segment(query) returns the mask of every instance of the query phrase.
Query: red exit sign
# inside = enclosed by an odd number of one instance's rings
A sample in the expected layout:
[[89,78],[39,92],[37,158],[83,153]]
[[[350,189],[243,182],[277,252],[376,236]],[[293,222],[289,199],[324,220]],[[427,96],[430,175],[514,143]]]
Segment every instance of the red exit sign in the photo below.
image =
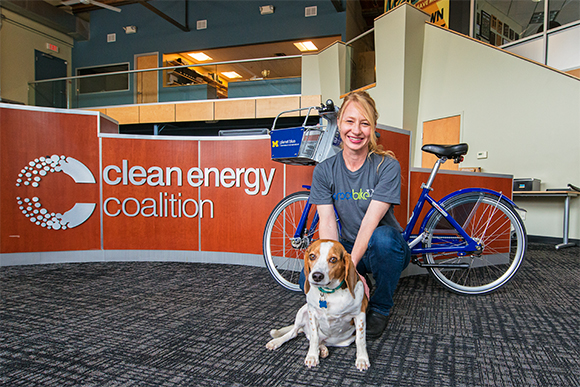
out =
[[58,53],[59,51],[59,47],[53,44],[47,43],[46,46],[47,49],[54,52]]

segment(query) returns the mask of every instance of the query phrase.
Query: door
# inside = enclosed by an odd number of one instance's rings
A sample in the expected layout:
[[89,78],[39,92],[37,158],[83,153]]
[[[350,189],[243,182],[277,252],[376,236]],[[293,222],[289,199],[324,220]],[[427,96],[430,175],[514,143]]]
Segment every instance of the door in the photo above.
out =
[[[62,108],[67,108],[66,80],[57,81],[34,84],[35,106]],[[35,81],[58,78],[62,78],[67,76],[67,61],[42,52],[35,49]]]
[[[158,71],[150,71],[148,72],[140,72],[136,73],[136,103],[151,103],[158,102]],[[158,68],[158,53],[154,54],[149,54],[136,56],[135,63],[136,61],[136,69],[139,70],[153,68]]]
[[[460,143],[460,133],[461,115],[444,118],[430,121],[423,122],[423,145],[428,144],[451,145]],[[436,156],[428,153],[422,152],[422,167],[431,169],[437,159]],[[442,165],[440,169],[454,170],[458,170],[459,165],[451,161]]]

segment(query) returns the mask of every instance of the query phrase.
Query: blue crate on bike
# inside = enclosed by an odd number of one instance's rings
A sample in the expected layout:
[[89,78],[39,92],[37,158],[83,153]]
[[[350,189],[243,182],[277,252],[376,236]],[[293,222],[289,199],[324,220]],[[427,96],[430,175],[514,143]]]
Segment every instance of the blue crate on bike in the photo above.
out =
[[318,125],[313,127],[300,127],[280,129],[275,130],[270,133],[271,137],[271,154],[272,160],[295,165],[311,165],[317,162],[315,155],[322,137],[323,128]]

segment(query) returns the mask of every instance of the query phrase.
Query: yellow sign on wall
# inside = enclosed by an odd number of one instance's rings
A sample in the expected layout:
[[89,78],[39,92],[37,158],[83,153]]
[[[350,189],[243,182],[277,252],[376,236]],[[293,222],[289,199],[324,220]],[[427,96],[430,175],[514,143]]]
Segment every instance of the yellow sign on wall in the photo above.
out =
[[430,22],[438,25],[444,27],[449,28],[449,0],[421,0],[414,5],[420,9],[431,15]]
[[385,0],[385,13],[403,3],[409,3],[418,8],[431,15],[430,22],[443,27],[448,28],[449,26],[449,0]]

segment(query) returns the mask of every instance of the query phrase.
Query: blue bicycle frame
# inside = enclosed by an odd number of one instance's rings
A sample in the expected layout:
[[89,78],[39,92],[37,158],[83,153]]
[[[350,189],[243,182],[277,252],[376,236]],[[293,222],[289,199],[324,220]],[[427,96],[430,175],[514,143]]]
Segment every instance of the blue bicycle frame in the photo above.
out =
[[[446,160],[444,159],[438,159],[431,172],[428,182],[421,185],[422,190],[421,194],[410,218],[402,234],[403,237],[410,246],[412,255],[421,255],[431,253],[454,252],[460,256],[464,256],[482,250],[481,243],[473,239],[453,217],[447,213],[440,203],[444,203],[451,198],[460,195],[471,193],[475,193],[486,194],[497,197],[498,202],[503,200],[516,209],[517,207],[509,198],[498,192],[492,190],[481,188],[471,188],[459,190],[452,193],[437,201],[430,196],[431,186],[440,167]],[[426,224],[436,211],[440,213],[459,234],[461,237],[452,237],[438,238],[435,234],[430,241],[437,242],[435,247],[424,248],[422,243],[428,236],[425,230]],[[311,225],[308,230],[306,228],[307,220],[312,205],[308,199],[305,209],[302,214],[294,236],[295,240],[302,239],[305,234],[312,235],[315,231],[319,221],[318,213],[316,211]],[[412,231],[416,225],[425,203],[428,202],[432,207],[423,220],[420,227],[418,235],[412,235]],[[303,187],[310,190],[310,186],[303,185]],[[340,231],[340,221],[338,221],[339,233]]]

